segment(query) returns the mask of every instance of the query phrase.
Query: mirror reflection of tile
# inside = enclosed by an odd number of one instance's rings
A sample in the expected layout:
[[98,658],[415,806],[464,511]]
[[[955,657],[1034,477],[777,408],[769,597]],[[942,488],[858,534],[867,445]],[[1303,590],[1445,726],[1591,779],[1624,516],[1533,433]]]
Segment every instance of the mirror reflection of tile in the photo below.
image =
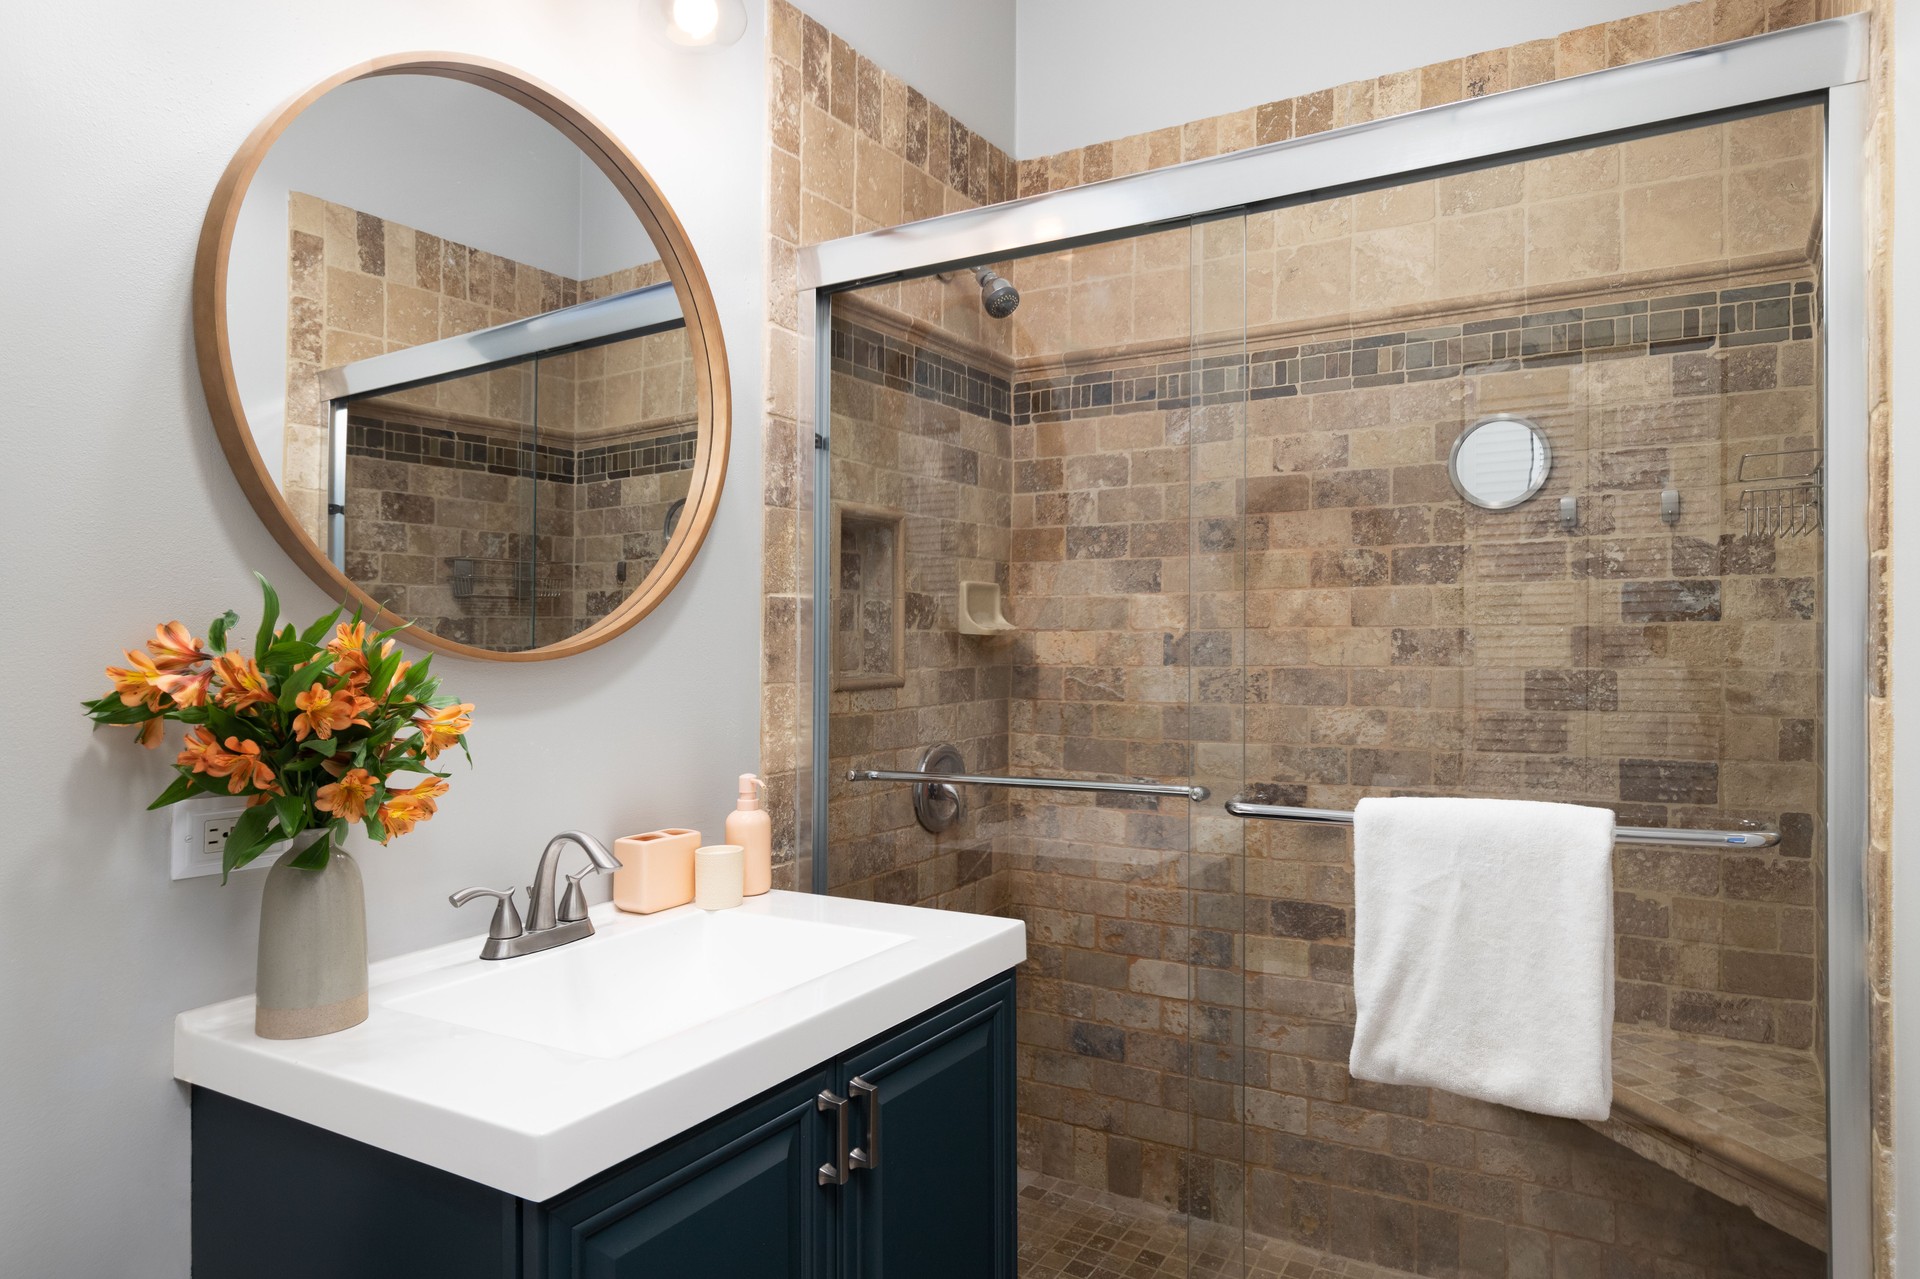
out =
[[[645,579],[670,541],[697,452],[697,407],[690,348],[684,332],[672,331],[474,373],[356,403],[348,419],[346,572],[394,610],[449,638],[498,650],[554,643],[602,619]],[[328,408],[315,383],[319,370],[664,281],[660,262],[578,281],[301,193],[290,196],[288,403],[283,490],[305,529],[324,546]]]

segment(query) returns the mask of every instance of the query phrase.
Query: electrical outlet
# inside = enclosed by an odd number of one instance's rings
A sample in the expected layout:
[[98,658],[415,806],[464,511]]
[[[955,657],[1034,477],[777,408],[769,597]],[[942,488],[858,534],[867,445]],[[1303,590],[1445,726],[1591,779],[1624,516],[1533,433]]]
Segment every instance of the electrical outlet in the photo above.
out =
[[[234,825],[246,809],[245,799],[219,797],[200,797],[171,805],[171,877],[176,880],[205,876],[218,876],[221,872],[224,847]],[[265,868],[277,860],[278,850],[271,848],[242,869]]]

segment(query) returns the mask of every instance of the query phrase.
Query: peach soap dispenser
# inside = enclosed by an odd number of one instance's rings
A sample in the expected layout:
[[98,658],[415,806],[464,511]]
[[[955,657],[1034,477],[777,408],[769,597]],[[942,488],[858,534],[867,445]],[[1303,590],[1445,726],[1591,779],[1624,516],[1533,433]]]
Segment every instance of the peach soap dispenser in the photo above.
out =
[[764,804],[765,784],[755,774],[740,774],[737,808],[725,818],[724,843],[741,847],[744,851],[744,892],[748,897],[763,894],[771,889],[771,821]]

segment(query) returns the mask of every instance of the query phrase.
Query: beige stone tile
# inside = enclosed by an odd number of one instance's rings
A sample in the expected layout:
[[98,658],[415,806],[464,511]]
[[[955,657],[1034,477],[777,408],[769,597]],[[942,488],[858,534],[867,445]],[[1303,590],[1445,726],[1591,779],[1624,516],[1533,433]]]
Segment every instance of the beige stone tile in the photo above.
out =
[[844,209],[852,208],[855,165],[854,131],[849,125],[810,105],[804,112],[804,135],[800,154],[804,190]]
[[326,324],[329,329],[378,338],[384,336],[384,290],[382,281],[357,272],[329,266],[326,271]]
[[1523,165],[1526,177],[1526,198],[1531,201],[1548,201],[1566,196],[1608,189],[1618,184],[1620,168],[1620,147],[1608,146],[1534,158]]
[[1434,296],[1437,274],[1435,227],[1430,223],[1356,232],[1353,238],[1353,303],[1358,308],[1397,306],[1422,301]]
[[1735,256],[1791,250],[1806,250],[1811,246],[1818,210],[1817,170],[1808,159],[1791,159],[1731,171],[1727,184],[1727,252]]
[[1510,87],[1518,88],[1549,81],[1556,77],[1557,41],[1552,39],[1542,39],[1513,46],[1508,55]]
[[1629,185],[1719,171],[1724,163],[1724,126],[1708,125],[1690,127],[1645,138],[1631,140],[1621,145],[1623,180]]
[[1273,272],[1273,297],[1272,312],[1276,320],[1293,320],[1314,317],[1344,315],[1354,301],[1354,254],[1350,242],[1343,238],[1276,250]]
[[1527,285],[1534,286],[1594,277],[1621,269],[1620,199],[1611,191],[1532,205],[1527,208]]
[[1482,214],[1440,220],[1437,229],[1437,295],[1444,297],[1465,297],[1517,289],[1526,282],[1526,219],[1523,209],[1505,208]]
[[1608,34],[1606,24],[1598,24],[1562,33],[1555,39],[1555,77],[1566,78],[1602,69],[1608,65]]
[[856,162],[853,210],[857,216],[881,226],[897,225],[902,219],[905,163],[878,142],[861,135],[856,141]]
[[1353,197],[1355,229],[1363,231],[1429,221],[1435,216],[1435,184],[1432,180],[1401,183],[1361,193]]
[[1731,121],[1723,127],[1728,141],[1727,160],[1736,166],[1772,162],[1815,153],[1818,145],[1818,118],[1811,108],[1796,108]]
[[1629,270],[1643,270],[1719,260],[1726,249],[1723,231],[1723,184],[1718,172],[1706,175],[1630,188],[1623,193],[1624,235],[1623,266]]

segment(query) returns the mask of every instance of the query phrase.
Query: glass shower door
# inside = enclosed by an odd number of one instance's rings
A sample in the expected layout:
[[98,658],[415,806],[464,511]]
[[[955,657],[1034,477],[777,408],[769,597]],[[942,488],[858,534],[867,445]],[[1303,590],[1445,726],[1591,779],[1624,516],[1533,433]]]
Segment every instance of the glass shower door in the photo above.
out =
[[[1240,245],[1182,228],[992,265],[1021,295],[1012,316],[989,315],[972,271],[837,294],[831,331],[832,660],[829,709],[828,880],[832,893],[1013,915],[1029,924],[1029,960],[1021,975],[1019,1140],[1023,1274],[1048,1277],[1151,1264],[1153,1274],[1239,1274],[1241,962],[1236,825],[1216,824],[1203,851],[1188,788],[1203,780],[1201,750],[1238,752],[1238,433]],[[914,771],[939,747],[932,768],[1064,784],[1041,789],[965,784],[964,807],[916,805],[908,784],[845,780],[849,769]],[[1210,335],[1205,351],[1195,344],[1196,317]]]
[[[1401,1273],[1630,1273],[1660,1261],[1705,1274],[1824,1274],[1824,1093],[1820,1048],[1821,733],[1818,108],[1753,114],[1261,211],[1248,217],[1245,796],[1252,802],[1348,811],[1366,795],[1470,795],[1608,806],[1623,826],[1779,832],[1771,847],[1623,842],[1615,848],[1615,1118],[1599,1130],[1425,1089],[1351,1078],[1353,889],[1350,833],[1338,826],[1249,821],[1244,866],[1248,1253],[1299,1244]],[[1747,1171],[1736,1186],[1684,1151],[1702,1128]]]

